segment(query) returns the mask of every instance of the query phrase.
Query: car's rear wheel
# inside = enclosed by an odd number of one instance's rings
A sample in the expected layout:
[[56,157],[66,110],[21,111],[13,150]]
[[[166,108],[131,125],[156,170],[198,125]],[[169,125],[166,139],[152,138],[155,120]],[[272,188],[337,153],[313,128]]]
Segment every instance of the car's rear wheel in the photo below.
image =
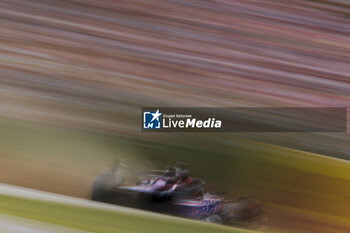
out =
[[220,216],[216,215],[211,215],[203,219],[203,221],[212,223],[221,224],[223,223],[223,220]]
[[110,202],[112,201],[113,193],[113,174],[111,173],[103,172],[105,173],[100,173],[95,179],[93,184],[91,196],[91,199],[95,201],[106,202]]
[[260,228],[265,226],[267,222],[266,217],[262,213],[261,209],[260,202],[254,199],[248,198],[243,196],[234,202],[225,204],[220,214],[223,219],[225,224],[242,227],[249,228]]

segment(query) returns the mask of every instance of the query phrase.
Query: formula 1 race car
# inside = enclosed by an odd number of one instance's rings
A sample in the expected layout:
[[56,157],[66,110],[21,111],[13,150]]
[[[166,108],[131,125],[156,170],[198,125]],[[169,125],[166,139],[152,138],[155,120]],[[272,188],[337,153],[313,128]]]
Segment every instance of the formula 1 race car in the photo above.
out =
[[[100,173],[94,181],[91,198],[95,201],[105,202],[120,205],[168,214],[172,215],[222,224],[248,228],[265,228],[267,220],[262,213],[259,201],[249,198],[243,197],[231,202],[224,201],[224,198],[216,194],[207,193],[204,189],[205,182],[200,179],[190,177],[188,170],[183,167],[172,167],[164,171],[154,170],[148,170],[147,179],[137,181],[136,185],[130,186],[125,185],[120,166],[119,164],[115,164],[110,170]],[[159,172],[161,174],[153,174]]]

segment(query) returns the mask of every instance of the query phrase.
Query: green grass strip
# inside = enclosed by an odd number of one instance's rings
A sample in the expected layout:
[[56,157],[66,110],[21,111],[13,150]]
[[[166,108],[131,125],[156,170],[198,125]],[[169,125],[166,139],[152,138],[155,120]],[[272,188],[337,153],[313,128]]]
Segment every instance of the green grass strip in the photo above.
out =
[[183,220],[179,218],[159,218],[151,215],[130,213],[123,211],[112,211],[97,209],[86,207],[75,206],[43,201],[0,195],[0,213],[29,219],[76,229],[99,233],[149,233],[170,233],[174,232],[189,233],[222,233],[227,232],[240,233],[249,231],[212,224],[204,224],[199,222]]

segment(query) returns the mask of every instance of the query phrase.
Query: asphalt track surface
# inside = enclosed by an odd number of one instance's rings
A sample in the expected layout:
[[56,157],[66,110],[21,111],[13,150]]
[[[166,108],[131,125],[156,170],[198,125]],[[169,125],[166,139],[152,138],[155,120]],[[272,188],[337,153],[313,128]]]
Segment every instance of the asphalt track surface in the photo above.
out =
[[125,207],[119,206],[87,200],[63,195],[57,194],[26,188],[4,184],[0,184],[0,194],[5,195],[22,198],[51,202],[59,203],[69,205],[99,209],[119,212],[121,211],[129,213],[136,214],[140,215],[145,214],[159,218],[174,218],[176,217],[164,216],[164,215]]
[[[114,210],[119,208],[106,205],[76,198],[68,197],[67,196],[50,193],[19,187],[4,184],[0,184],[0,193],[4,195],[14,196],[15,197],[26,198],[45,201],[75,205],[84,206]],[[82,231],[78,230],[55,225],[26,219],[17,217],[0,214],[0,233],[58,233],[62,232],[77,233],[87,233],[87,231]]]
[[1,213],[0,218],[0,233],[59,233],[63,232],[68,233],[88,233],[87,231],[83,231],[54,225],[40,222],[11,216],[3,215]]
[[[160,220],[165,222],[169,221],[187,225],[188,224],[207,224],[199,221],[197,221],[159,214],[146,211],[97,202],[73,197],[36,190],[4,184],[0,184],[0,195],[26,199],[29,200],[60,204],[64,204],[65,206],[90,208],[94,210],[105,210],[122,214],[132,214],[129,216],[140,217],[148,216],[148,218]],[[12,214],[0,214],[0,233],[57,233],[61,232],[68,233],[87,233],[91,231],[79,230],[68,227],[63,227],[63,226],[50,223],[35,220],[24,217],[13,216]],[[231,227],[220,226],[220,228],[231,231]],[[247,232],[249,231],[239,230],[240,233],[242,231]]]
[[[45,201],[77,206],[83,207],[87,207],[112,211],[121,211],[130,213],[135,214],[145,214],[155,216],[158,218],[164,217],[169,219],[169,216],[163,216],[159,214],[151,213],[144,211],[128,208],[107,204],[94,202],[92,201],[46,192],[20,187],[4,184],[0,184],[0,194],[10,196],[35,200]],[[0,233],[58,233],[62,232],[69,233],[86,233],[89,231],[83,231],[40,222],[17,217],[0,214]]]

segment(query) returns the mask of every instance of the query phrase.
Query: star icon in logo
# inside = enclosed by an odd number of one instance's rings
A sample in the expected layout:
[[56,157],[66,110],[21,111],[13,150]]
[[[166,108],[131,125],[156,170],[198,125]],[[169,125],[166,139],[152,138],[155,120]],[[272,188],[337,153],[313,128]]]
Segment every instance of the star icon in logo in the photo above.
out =
[[151,114],[153,117],[151,121],[152,122],[155,120],[159,121],[159,116],[163,115],[161,114],[163,113],[159,113],[159,109],[158,108],[156,112]]

